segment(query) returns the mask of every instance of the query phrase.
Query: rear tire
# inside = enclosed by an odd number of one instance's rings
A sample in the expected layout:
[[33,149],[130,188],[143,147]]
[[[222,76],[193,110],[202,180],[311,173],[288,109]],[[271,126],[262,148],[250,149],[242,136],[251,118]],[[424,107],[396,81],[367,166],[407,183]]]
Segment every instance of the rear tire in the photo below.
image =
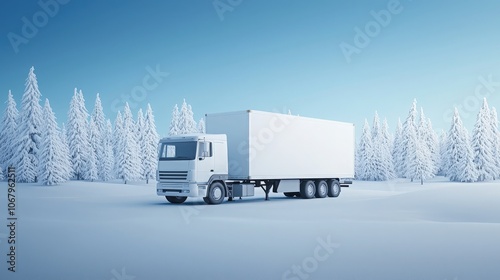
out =
[[301,183],[300,190],[300,194],[302,198],[306,199],[310,199],[315,197],[316,190],[316,186],[314,182],[315,181],[307,180],[309,181],[304,181]]
[[332,180],[329,184],[328,192],[328,196],[331,197],[337,197],[340,195],[341,191],[340,182],[336,180]]
[[317,183],[315,197],[318,198],[324,198],[327,196],[328,192],[328,185],[326,181],[322,180]]
[[180,204],[186,201],[187,197],[171,196],[165,196],[168,201],[173,204]]
[[219,182],[215,182],[210,185],[210,186],[207,193],[207,197],[203,198],[206,203],[209,204],[218,204],[222,203],[224,199],[226,194],[224,185]]

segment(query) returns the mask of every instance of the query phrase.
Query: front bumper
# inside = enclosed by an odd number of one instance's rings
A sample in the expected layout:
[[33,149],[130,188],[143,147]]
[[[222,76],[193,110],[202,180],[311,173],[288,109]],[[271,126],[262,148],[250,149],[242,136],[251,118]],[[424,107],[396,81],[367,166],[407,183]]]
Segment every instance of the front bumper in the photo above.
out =
[[195,183],[165,183],[157,182],[157,196],[168,196],[191,197],[206,197],[207,189],[207,185],[199,185]]

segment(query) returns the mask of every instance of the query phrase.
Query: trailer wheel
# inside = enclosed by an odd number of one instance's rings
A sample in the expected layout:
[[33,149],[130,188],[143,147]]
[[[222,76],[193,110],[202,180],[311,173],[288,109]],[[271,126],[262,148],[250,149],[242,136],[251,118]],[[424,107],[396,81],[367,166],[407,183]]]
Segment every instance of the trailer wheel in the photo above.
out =
[[328,184],[323,180],[322,180],[317,183],[315,197],[318,198],[324,198],[327,196],[328,190]]
[[165,196],[167,200],[171,203],[176,204],[180,204],[186,201],[187,197],[173,196]]
[[328,196],[331,197],[337,197],[340,195],[341,189],[339,181],[335,180],[331,180],[329,185],[328,192]]
[[209,204],[218,204],[222,203],[225,197],[225,189],[222,183],[218,182],[213,182],[210,186],[208,190],[207,197],[203,198],[206,203]]
[[300,189],[300,193],[301,197],[305,199],[309,199],[314,198],[316,191],[316,186],[314,182],[314,181],[309,180],[307,181],[303,181],[301,184]]

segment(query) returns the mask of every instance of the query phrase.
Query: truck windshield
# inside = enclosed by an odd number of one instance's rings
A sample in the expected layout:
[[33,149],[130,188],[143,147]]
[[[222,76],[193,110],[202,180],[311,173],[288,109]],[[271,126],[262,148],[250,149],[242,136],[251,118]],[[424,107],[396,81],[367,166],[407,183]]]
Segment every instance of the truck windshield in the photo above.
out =
[[196,154],[197,142],[195,141],[188,142],[175,142],[161,143],[160,150],[159,159],[160,161],[177,160],[191,160],[195,159]]

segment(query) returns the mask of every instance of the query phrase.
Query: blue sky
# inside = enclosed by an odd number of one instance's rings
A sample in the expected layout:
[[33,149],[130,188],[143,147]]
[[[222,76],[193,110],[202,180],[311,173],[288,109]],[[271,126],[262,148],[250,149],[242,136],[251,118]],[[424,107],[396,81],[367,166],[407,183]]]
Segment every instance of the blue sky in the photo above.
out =
[[[432,120],[436,129],[449,129],[449,112],[458,104],[467,127],[472,129],[482,96],[488,96],[489,104],[500,108],[500,52],[499,19],[500,1],[383,1],[227,0],[125,1],[41,0],[56,12],[45,12],[40,2],[7,0],[1,2],[0,15],[0,108],[3,112],[8,90],[12,90],[19,106],[29,68],[34,65],[43,99],[49,98],[59,122],[65,122],[69,103],[75,87],[83,90],[88,110],[92,110],[96,93],[100,93],[107,118],[114,120],[117,111],[128,99],[134,112],[151,102],[155,114],[158,130],[162,136],[167,133],[172,107],[186,99],[192,106],[197,120],[207,113],[250,109],[285,112],[290,109],[294,114],[356,123],[359,132],[365,118],[371,120],[375,111],[387,118],[392,132],[399,117],[405,118],[414,97]],[[346,59],[340,46],[343,42],[358,49]],[[370,43],[356,44],[356,36],[368,36]],[[12,34],[23,39],[23,43],[12,43]],[[377,22],[375,14],[390,15],[390,20],[386,17]],[[31,24],[37,27],[35,33],[26,26]],[[154,79],[150,72],[160,72]],[[357,35],[357,28],[365,35]]]

